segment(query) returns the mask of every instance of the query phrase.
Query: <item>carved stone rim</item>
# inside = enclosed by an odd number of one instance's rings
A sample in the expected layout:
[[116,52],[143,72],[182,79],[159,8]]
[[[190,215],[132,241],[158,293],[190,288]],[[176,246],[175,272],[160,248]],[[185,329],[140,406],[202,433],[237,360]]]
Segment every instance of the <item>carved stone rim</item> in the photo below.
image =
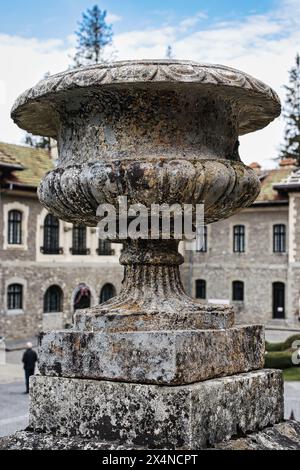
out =
[[241,111],[246,108],[247,119],[241,116],[240,135],[263,128],[279,115],[281,110],[279,97],[272,88],[248,74],[227,66],[204,64],[190,61],[162,60],[122,61],[109,64],[91,66],[62,72],[42,80],[34,87],[24,92],[16,101],[12,109],[12,117],[16,124],[32,133],[41,133],[44,125],[43,135],[56,136],[57,131],[53,114],[51,118],[52,123],[49,127],[49,112],[53,113],[53,105],[58,94],[70,93],[81,88],[92,88],[113,85],[123,85],[142,84],[146,87],[165,83],[172,87],[186,84],[200,87],[203,92],[213,86],[215,93],[235,100],[239,103]]

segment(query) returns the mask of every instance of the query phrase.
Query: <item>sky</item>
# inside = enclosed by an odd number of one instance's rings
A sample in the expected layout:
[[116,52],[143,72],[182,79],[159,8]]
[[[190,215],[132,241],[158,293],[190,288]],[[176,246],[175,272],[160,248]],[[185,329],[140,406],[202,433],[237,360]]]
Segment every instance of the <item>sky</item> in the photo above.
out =
[[[76,42],[75,31],[84,11],[97,3],[101,9],[107,9],[108,21],[113,25],[114,39],[110,52],[116,60],[165,58],[168,44],[172,46],[174,58],[227,65],[244,71],[264,81],[275,89],[283,101],[285,97],[284,85],[288,80],[288,73],[300,48],[300,0],[189,0],[112,0],[108,1],[84,0],[53,0],[46,2],[35,0],[0,0],[0,141],[22,143],[25,135],[10,119],[10,108],[19,94],[39,81],[47,72],[54,73],[67,69],[71,62]],[[241,138],[240,154],[245,163],[256,161],[266,168],[274,167],[283,138],[284,122],[282,116],[265,129]]]

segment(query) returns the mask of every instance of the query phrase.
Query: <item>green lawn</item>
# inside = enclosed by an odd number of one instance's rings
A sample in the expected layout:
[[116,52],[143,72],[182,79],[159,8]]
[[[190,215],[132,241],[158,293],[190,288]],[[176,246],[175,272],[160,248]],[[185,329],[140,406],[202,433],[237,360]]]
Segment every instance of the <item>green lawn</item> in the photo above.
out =
[[291,367],[291,368],[283,370],[283,374],[285,382],[286,381],[300,381],[300,367]]

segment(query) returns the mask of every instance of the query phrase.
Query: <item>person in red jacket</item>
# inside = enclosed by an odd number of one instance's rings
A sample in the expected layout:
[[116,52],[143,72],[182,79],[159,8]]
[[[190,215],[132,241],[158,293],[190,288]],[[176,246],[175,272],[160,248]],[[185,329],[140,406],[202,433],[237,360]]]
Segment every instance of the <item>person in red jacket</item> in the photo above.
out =
[[37,353],[33,350],[33,346],[32,343],[27,343],[25,352],[24,352],[23,356],[22,361],[24,365],[26,390],[25,394],[29,394],[29,380],[30,376],[34,375],[36,363],[38,359]]

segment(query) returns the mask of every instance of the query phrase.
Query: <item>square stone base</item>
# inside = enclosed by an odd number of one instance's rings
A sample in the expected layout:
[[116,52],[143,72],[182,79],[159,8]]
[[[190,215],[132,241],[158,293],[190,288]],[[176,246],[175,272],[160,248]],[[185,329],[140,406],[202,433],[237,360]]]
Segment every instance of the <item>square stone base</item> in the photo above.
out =
[[39,370],[43,375],[120,381],[139,383],[175,385],[189,384],[217,377],[232,375],[262,368],[264,364],[264,357],[265,347],[263,326],[257,325],[252,325],[225,329],[207,330],[185,330],[135,331],[109,333],[98,331],[93,332],[70,330],[45,333],[41,339],[39,354]]
[[277,370],[262,370],[254,372],[183,386],[168,386],[146,385],[88,380],[37,376],[31,379],[30,427],[34,432],[48,433],[64,437],[80,437],[86,439],[95,439],[103,443],[117,443],[121,445],[146,448],[175,449],[199,449],[209,447],[235,436],[259,430],[283,420],[283,388],[282,373]]

